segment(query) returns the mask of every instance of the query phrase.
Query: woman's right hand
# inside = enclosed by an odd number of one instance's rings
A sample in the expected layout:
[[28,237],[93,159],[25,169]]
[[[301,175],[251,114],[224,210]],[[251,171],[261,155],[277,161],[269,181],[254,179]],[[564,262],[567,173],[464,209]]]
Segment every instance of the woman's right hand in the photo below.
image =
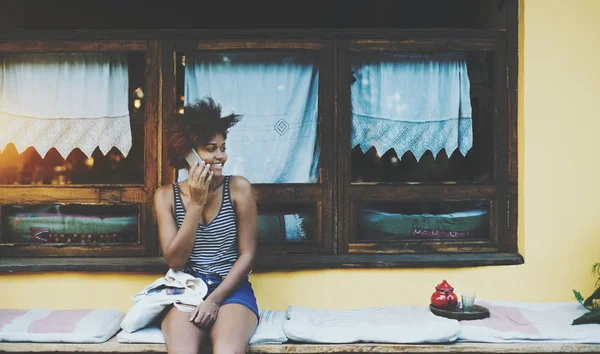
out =
[[219,307],[218,305],[212,302],[208,301],[202,301],[193,311],[190,316],[189,321],[193,323],[198,327],[206,330],[214,323],[218,315]]
[[203,207],[206,203],[209,193],[209,187],[213,177],[213,173],[210,169],[210,164],[203,164],[196,163],[190,170],[188,180],[188,185],[190,196],[190,202],[197,206]]

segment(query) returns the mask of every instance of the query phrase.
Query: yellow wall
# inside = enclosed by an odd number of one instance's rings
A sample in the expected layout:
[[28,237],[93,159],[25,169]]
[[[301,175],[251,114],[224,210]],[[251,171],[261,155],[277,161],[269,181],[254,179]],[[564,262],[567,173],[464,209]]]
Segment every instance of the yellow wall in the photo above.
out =
[[[445,278],[459,291],[475,290],[480,298],[525,301],[572,301],[571,288],[579,289],[586,295],[593,289],[594,279],[590,272],[592,264],[600,261],[600,188],[596,188],[599,158],[596,152],[600,129],[600,20],[600,0],[525,0],[521,7],[519,104],[519,141],[520,187],[519,208],[519,249],[526,263],[518,266],[483,267],[464,269],[436,269],[334,270],[253,274],[250,279],[254,284],[261,308],[285,309],[289,304],[334,308],[387,305],[427,304],[434,286]],[[0,275],[0,308],[50,307],[55,308],[101,307],[127,310],[130,306],[129,298],[160,274],[137,275],[68,273]]]

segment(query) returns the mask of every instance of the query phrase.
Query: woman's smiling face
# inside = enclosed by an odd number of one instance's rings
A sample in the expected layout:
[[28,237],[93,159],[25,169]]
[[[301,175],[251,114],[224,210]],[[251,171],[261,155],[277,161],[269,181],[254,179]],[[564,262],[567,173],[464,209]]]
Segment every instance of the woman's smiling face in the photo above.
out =
[[218,134],[212,138],[203,146],[198,147],[196,150],[201,159],[206,163],[210,165],[210,169],[215,177],[218,176],[222,176],[222,170],[228,156],[227,157],[224,135]]

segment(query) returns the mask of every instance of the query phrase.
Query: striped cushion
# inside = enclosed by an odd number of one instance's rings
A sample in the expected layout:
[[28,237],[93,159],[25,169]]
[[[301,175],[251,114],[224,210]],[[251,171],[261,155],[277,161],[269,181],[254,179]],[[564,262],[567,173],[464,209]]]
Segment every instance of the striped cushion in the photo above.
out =
[[287,319],[287,315],[286,311],[272,310],[260,310],[260,319],[256,330],[250,341],[250,344],[275,344],[287,342],[287,338],[282,327]]
[[22,310],[0,309],[0,341],[15,342],[46,342],[99,343],[107,341],[119,330],[124,314],[121,310],[99,309],[95,310],[89,309],[62,310],[40,309]]

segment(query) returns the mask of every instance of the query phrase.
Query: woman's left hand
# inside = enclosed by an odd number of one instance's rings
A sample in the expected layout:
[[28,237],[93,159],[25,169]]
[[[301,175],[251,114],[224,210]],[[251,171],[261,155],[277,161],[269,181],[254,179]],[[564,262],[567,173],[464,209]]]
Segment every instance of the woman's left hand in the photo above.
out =
[[208,301],[204,301],[196,307],[190,316],[190,321],[200,328],[205,329],[209,328],[215,321],[218,314],[219,306],[212,302]]

